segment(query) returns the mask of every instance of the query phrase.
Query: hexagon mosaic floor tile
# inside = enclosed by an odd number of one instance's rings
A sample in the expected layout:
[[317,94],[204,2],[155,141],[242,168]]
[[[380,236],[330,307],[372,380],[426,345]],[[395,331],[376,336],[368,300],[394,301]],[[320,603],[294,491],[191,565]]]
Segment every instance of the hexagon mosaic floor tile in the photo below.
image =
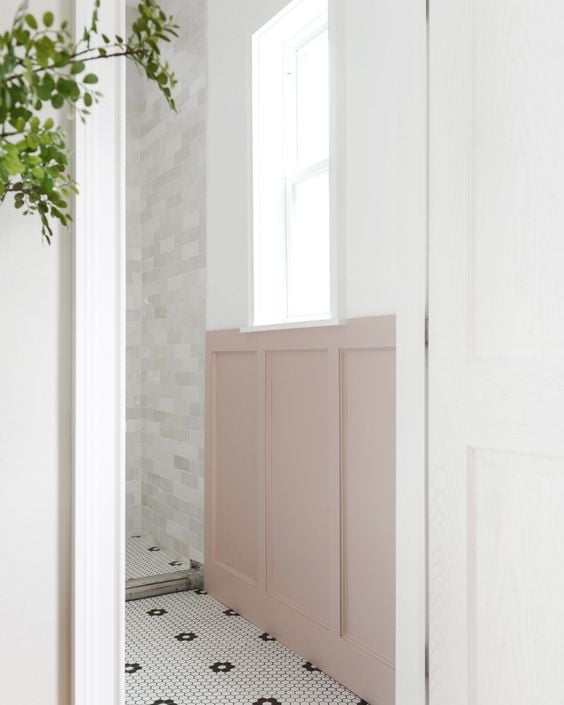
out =
[[127,603],[126,676],[126,705],[368,705],[366,703],[308,662],[202,591],[190,591]]
[[126,538],[126,579],[138,578],[164,574],[186,569],[190,567],[188,562],[183,562],[166,548],[155,543],[154,539],[148,535],[137,535]]

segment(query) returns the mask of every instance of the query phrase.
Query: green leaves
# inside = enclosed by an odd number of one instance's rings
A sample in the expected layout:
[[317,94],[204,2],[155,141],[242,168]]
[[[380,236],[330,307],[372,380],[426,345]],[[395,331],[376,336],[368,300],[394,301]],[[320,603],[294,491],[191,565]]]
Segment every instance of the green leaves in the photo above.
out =
[[56,85],[57,92],[64,100],[67,99],[76,102],[81,94],[81,89],[75,80],[70,78],[59,78]]
[[64,132],[56,126],[53,118],[41,115],[45,105],[55,110],[66,108],[84,122],[102,95],[95,87],[100,80],[94,71],[86,72],[87,63],[120,57],[133,61],[160,90],[171,108],[176,110],[172,94],[177,80],[161,53],[162,46],[176,36],[178,28],[172,17],[167,17],[155,0],[140,0],[138,7],[138,15],[128,38],[98,33],[100,0],[95,0],[91,23],[77,41],[72,37],[66,19],[57,28],[54,14],[48,10],[41,17],[41,26],[35,15],[27,12],[27,2],[23,3],[17,12],[11,29],[0,34],[0,205],[13,194],[13,205],[24,215],[39,216],[43,236],[50,242],[53,235],[53,220],[67,227],[71,220],[68,210],[68,200],[77,190],[68,168],[70,153]]
[[42,124],[36,116],[27,122],[28,134],[16,143],[10,143],[5,137],[0,140],[0,201],[4,200],[9,193],[14,193],[14,206],[22,211],[23,215],[36,214],[40,218],[43,237],[50,241],[53,234],[52,219],[58,220],[63,226],[68,226],[71,220],[68,211],[68,197],[77,190],[67,170],[69,159],[69,153],[63,132],[56,128],[51,117]]
[[14,176],[22,173],[25,171],[25,167],[19,157],[19,151],[18,147],[12,144],[3,145],[4,156],[2,160],[3,162],[3,166],[8,176]]
[[43,36],[34,43],[35,53],[35,57],[37,62],[41,68],[46,69],[52,61],[54,63],[59,57],[57,52],[55,43],[47,36]]
[[48,73],[43,76],[43,79],[37,78],[36,89],[36,93],[40,100],[45,102],[49,101],[54,90],[55,86],[55,82],[52,74]]
[[81,61],[76,61],[76,62],[72,64],[71,71],[71,75],[75,75],[79,74],[85,70],[85,63]]
[[38,29],[38,25],[37,21],[33,15],[28,13],[25,17],[25,21],[26,23],[31,29],[36,30]]
[[38,149],[39,143],[37,136],[32,132],[31,132],[27,135],[26,139],[26,143],[29,150],[33,152],[34,151]]
[[177,110],[172,95],[172,91],[177,84],[176,78],[169,65],[163,58],[161,51],[162,44],[170,42],[172,37],[177,37],[179,28],[172,17],[167,17],[155,0],[141,0],[138,6],[138,16],[132,26],[132,34],[126,44],[127,48],[132,54],[132,58],[144,71],[148,79],[155,82],[163,94],[172,110]]

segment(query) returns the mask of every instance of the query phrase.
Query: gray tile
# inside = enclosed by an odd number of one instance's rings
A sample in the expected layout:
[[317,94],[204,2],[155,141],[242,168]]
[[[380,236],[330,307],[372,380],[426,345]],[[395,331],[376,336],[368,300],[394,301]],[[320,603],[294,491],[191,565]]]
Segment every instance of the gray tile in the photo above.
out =
[[[179,83],[177,94],[180,115],[170,113],[159,94],[132,66],[127,69],[127,341],[127,490],[128,528],[153,535],[156,541],[175,548],[181,555],[202,560],[203,485],[178,473],[179,469],[202,476],[204,411],[205,251],[205,151],[207,83],[206,52],[206,3],[202,0],[171,0],[166,6],[182,26],[181,37],[170,46],[166,57],[176,70]],[[194,490],[187,506],[181,490],[188,486]]]

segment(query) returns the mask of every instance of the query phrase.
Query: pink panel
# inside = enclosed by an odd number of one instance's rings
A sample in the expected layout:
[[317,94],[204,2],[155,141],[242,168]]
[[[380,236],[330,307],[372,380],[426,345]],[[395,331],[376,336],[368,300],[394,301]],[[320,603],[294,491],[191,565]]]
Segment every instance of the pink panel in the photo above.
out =
[[256,583],[258,579],[258,525],[257,430],[257,356],[255,352],[223,352],[212,355],[213,377],[212,441],[211,445],[212,463],[212,560],[237,573],[242,577]]
[[328,475],[330,468],[328,453],[328,370],[327,350],[295,350],[269,353],[267,359],[267,552],[268,590],[271,595],[285,602],[308,617],[326,626],[329,622],[329,596],[331,548],[331,515],[335,483]]
[[395,502],[395,351],[382,349],[343,350],[341,357],[342,497],[342,633],[345,638],[374,656],[392,665],[394,661],[395,631],[395,544],[394,536]]
[[395,323],[393,317],[350,320],[347,325],[245,334],[238,331],[216,331],[207,334],[206,519],[206,590],[375,705],[394,705],[394,642],[395,608],[394,569],[395,535],[394,417],[395,413]]

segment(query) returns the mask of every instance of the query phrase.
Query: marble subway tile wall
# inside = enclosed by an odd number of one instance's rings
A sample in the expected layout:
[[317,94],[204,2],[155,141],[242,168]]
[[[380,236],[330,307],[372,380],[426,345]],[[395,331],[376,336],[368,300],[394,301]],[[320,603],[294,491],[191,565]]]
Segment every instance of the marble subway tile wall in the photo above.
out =
[[126,435],[126,530],[131,534],[139,533],[142,527],[141,516],[142,506],[141,485],[141,366],[142,309],[141,266],[141,204],[140,147],[141,125],[139,117],[143,112],[144,102],[141,79],[137,70],[133,65],[128,63],[126,69],[127,100],[126,105],[127,116],[126,165],[126,414],[127,420]]
[[[176,93],[179,115],[171,113],[154,86],[133,78],[132,85],[144,96],[136,105],[137,114],[133,121],[139,129],[138,162],[133,159],[139,181],[141,334],[140,345],[140,443],[139,454],[141,510],[141,530],[182,557],[203,561],[204,390],[205,288],[205,187],[206,69],[206,0],[164,0],[163,8],[174,15],[181,27],[180,36],[171,47],[169,61],[175,68],[179,82]],[[133,349],[137,333],[131,313],[131,340]],[[135,270],[134,245],[127,263]]]

